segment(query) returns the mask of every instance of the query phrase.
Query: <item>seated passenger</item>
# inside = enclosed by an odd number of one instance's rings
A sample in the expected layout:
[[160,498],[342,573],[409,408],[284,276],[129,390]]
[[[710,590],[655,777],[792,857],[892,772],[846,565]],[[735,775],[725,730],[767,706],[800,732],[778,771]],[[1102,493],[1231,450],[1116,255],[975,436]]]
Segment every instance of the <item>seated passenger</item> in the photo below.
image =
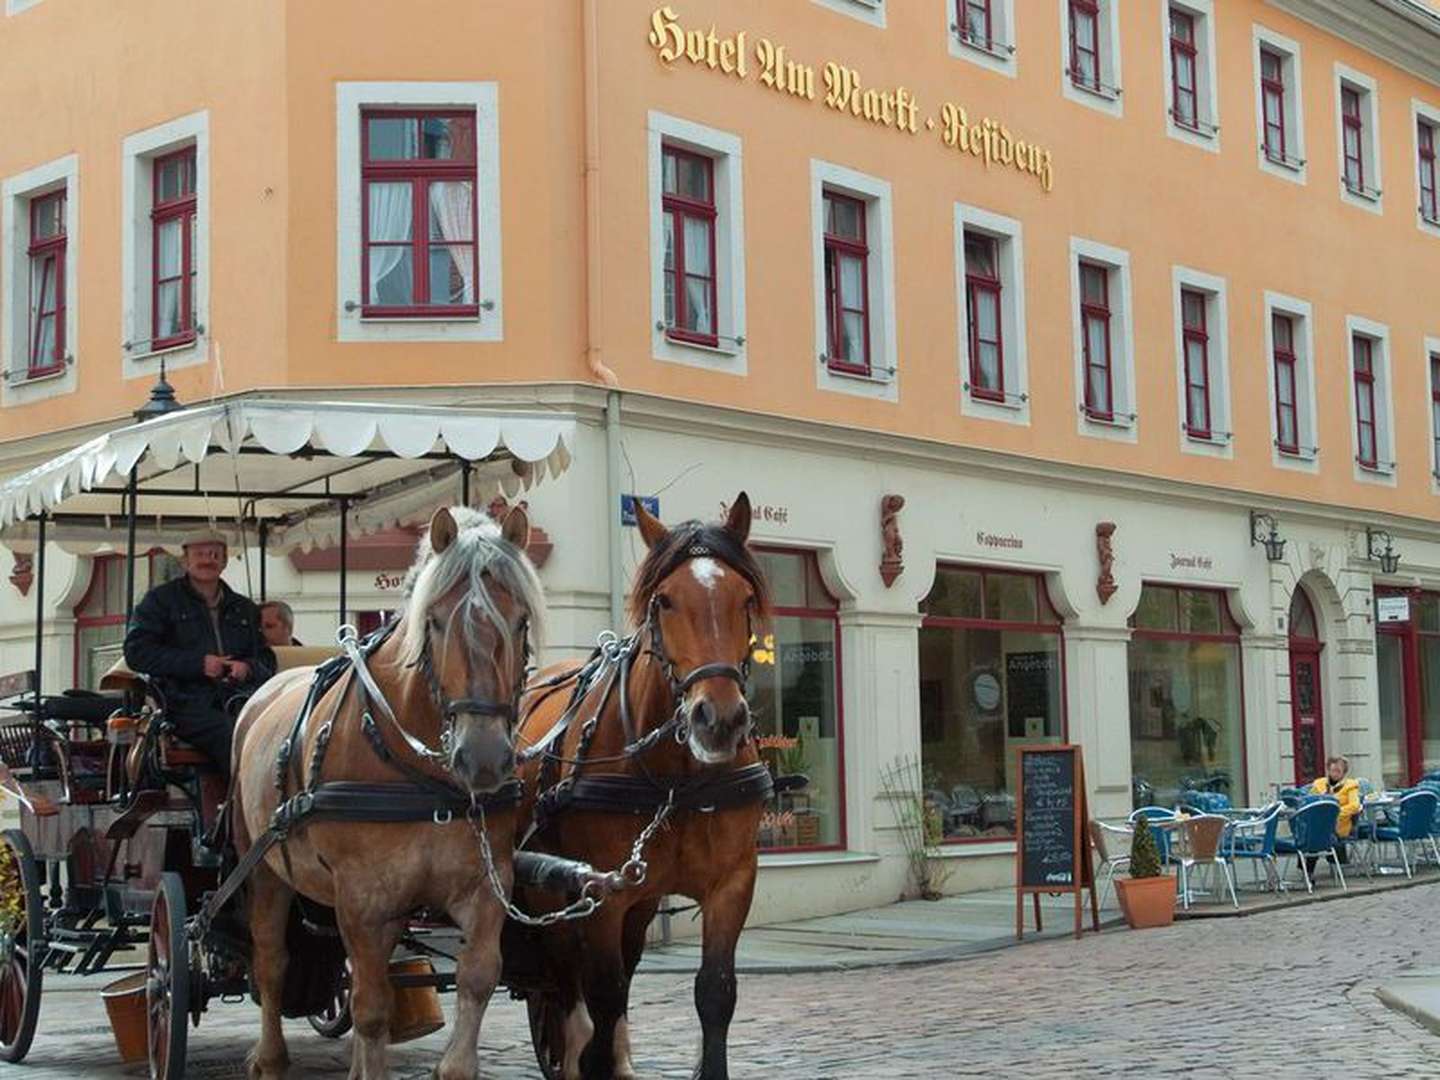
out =
[[273,673],[274,659],[260,634],[258,612],[253,602],[231,589],[220,577],[227,561],[227,542],[221,534],[207,531],[190,536],[183,544],[185,576],[152,588],[135,608],[124,642],[125,661],[132,669],[156,678],[166,699],[167,715],[178,736],[206,753],[226,776],[229,772],[233,721],[225,705],[235,696],[247,696]]
[[[1316,779],[1309,789],[1311,793],[1335,797],[1340,803],[1340,814],[1336,828],[1336,834],[1339,840],[1344,841],[1351,835],[1355,820],[1362,810],[1359,782],[1348,775],[1349,769],[1348,759],[1340,754],[1327,758],[1327,775]],[[1340,843],[1336,848],[1342,862],[1347,861],[1346,844]]]
[[294,624],[294,611],[285,601],[273,600],[261,604],[259,608],[260,628],[266,644],[271,647],[280,646],[302,646],[301,642],[293,636]]

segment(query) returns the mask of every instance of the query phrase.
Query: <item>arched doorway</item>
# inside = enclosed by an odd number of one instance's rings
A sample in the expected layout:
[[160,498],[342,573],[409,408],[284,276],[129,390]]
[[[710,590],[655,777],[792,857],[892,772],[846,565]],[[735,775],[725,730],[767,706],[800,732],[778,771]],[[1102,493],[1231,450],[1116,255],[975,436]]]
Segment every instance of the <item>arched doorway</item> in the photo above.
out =
[[1325,760],[1323,706],[1321,679],[1321,654],[1323,646],[1314,609],[1304,590],[1297,586],[1292,599],[1289,616],[1289,648],[1293,744],[1296,784],[1307,784],[1322,774]]

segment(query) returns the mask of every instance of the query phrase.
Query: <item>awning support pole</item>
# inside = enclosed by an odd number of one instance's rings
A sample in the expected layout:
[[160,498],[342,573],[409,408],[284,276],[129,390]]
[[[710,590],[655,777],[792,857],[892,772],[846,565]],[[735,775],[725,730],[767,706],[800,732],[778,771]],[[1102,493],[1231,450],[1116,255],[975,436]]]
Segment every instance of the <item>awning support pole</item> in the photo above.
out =
[[262,603],[267,600],[267,547],[269,531],[269,523],[267,519],[263,519],[259,522],[258,529],[259,561],[259,588],[260,598]]
[[461,504],[468,508],[471,504],[471,476],[473,467],[470,461],[462,459],[461,470]]
[[40,725],[42,720],[43,652],[46,555],[47,514],[42,511],[38,517],[37,548],[35,557],[36,627],[34,658],[35,698],[35,709],[32,715],[32,746],[40,746]]
[[338,501],[340,512],[340,571],[339,594],[339,621],[341,625],[345,624],[347,613],[348,544],[348,499],[341,497]]
[[135,600],[135,577],[136,537],[138,502],[138,483],[136,467],[131,467],[127,488],[127,558],[126,581],[126,623],[127,631],[133,613]]

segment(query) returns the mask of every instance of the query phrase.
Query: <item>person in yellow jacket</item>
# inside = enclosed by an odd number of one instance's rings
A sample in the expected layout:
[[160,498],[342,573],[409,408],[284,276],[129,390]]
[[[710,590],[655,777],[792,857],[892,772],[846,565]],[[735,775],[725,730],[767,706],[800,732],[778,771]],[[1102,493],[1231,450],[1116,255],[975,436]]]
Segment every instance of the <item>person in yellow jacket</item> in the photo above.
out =
[[[1356,819],[1363,809],[1358,781],[1349,776],[1349,760],[1340,754],[1327,758],[1327,774],[1315,780],[1309,789],[1313,794],[1334,796],[1340,802],[1340,815],[1337,823],[1336,832],[1338,839],[1345,840],[1350,836]],[[1346,861],[1345,845],[1341,845],[1338,851],[1342,862]]]

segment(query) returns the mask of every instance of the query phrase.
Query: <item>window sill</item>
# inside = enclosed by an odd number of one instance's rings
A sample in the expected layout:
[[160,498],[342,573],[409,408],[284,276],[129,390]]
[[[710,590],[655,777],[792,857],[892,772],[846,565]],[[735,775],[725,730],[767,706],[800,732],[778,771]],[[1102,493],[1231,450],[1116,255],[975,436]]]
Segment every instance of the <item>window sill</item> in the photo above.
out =
[[936,857],[943,859],[971,858],[997,856],[1013,856],[1017,850],[1015,840],[989,840],[982,838],[970,839],[959,839],[943,841]]
[[1077,79],[1072,71],[1068,67],[1065,71],[1065,76],[1070,85],[1075,89],[1109,103],[1114,103],[1119,101],[1124,93],[1122,88],[1099,83],[1094,84]]
[[954,39],[964,47],[980,54],[1005,63],[1011,62],[1016,52],[1016,46],[1002,43],[993,39],[989,42],[983,42],[966,35],[956,24],[952,24],[951,28]]
[[1083,419],[1088,423],[1099,426],[1120,429],[1128,429],[1133,428],[1136,414],[1115,414],[1108,416],[1092,412],[1081,406],[1080,411]]
[[827,355],[821,353],[820,362],[827,374],[834,377],[878,384],[887,384],[893,381],[895,367],[873,367],[865,369],[833,363]]
[[972,405],[1017,411],[1022,411],[1028,403],[1028,394],[1006,394],[999,396],[995,396],[976,391],[968,383],[963,386]]
[[1306,159],[1297,159],[1286,156],[1277,156],[1262,150],[1263,159],[1266,164],[1298,174],[1303,170],[1306,164]]
[[435,314],[412,315],[390,314],[362,314],[360,318],[361,325],[401,325],[424,324],[477,324],[481,322],[481,317],[478,313],[449,315]]
[[1276,444],[1275,449],[1282,459],[1295,461],[1314,462],[1318,457],[1319,447],[1286,447]]
[[130,357],[131,362],[143,362],[187,351],[196,347],[199,342],[199,334],[189,339],[135,354]]
[[1379,477],[1393,477],[1395,473],[1395,462],[1369,463],[1356,459],[1356,465],[1362,473]]
[[1214,431],[1206,432],[1198,431],[1187,428],[1182,429],[1188,441],[1207,446],[1219,446],[1229,443],[1233,437],[1233,432]]
[[1217,137],[1220,131],[1219,125],[1211,124],[1201,120],[1185,121],[1175,116],[1172,109],[1169,115],[1172,124],[1176,130],[1188,136],[1206,140],[1212,140]]
[[661,324],[657,324],[656,329],[666,344],[674,347],[692,350],[702,353],[729,358],[733,358],[739,355],[745,340],[744,335],[737,335],[732,338],[725,335],[720,336],[722,341],[733,341],[734,345],[699,341],[673,333]]
[[775,849],[759,851],[759,868],[811,867],[829,865],[877,864],[881,859],[877,854],[849,851],[837,848],[829,850],[789,853]]
[[64,376],[72,363],[72,359],[67,357],[66,362],[49,368],[6,373],[5,379],[6,385],[12,389],[31,386],[55,380]]
[[1346,182],[1342,182],[1342,193],[1352,198],[1372,204],[1377,204],[1381,201],[1382,190],[1363,187],[1355,187]]

